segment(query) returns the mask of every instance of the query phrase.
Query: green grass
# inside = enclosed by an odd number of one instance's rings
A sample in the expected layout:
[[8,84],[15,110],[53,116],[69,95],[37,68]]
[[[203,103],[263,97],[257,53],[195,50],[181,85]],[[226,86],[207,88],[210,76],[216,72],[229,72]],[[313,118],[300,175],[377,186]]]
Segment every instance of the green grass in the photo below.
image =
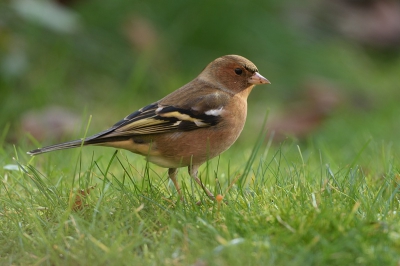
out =
[[[201,176],[214,191],[223,195],[226,203],[212,203],[190,180],[185,170],[180,172],[186,203],[180,202],[163,169],[146,164],[135,155],[123,152],[113,153],[111,149],[89,148],[79,151],[65,151],[38,157],[29,163],[24,154],[12,164],[20,165],[20,170],[2,170],[1,205],[0,264],[74,265],[103,264],[126,265],[217,265],[324,265],[393,265],[399,262],[400,239],[399,206],[399,171],[392,155],[371,140],[354,155],[354,159],[337,168],[329,165],[329,152],[314,148],[301,149],[297,144],[274,147],[258,144],[249,157],[253,159],[245,163],[234,156],[240,149],[233,149],[202,168]],[[73,210],[72,194],[79,194],[79,189],[89,189],[90,193],[83,200],[81,210]],[[376,159],[383,163],[363,167],[368,153],[380,154]],[[204,202],[200,207],[195,204],[200,198]]]

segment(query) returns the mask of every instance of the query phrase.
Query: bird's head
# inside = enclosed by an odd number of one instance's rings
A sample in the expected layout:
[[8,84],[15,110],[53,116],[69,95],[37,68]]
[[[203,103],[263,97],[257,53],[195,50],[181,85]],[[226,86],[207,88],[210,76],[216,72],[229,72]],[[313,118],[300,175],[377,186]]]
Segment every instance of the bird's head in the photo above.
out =
[[201,73],[199,77],[206,80],[222,89],[231,91],[234,94],[238,93],[242,91],[253,87],[259,84],[270,84],[270,82],[264,77],[258,73],[258,69],[252,62],[245,58],[241,56],[237,55],[227,55],[216,59],[209,64],[207,66]]

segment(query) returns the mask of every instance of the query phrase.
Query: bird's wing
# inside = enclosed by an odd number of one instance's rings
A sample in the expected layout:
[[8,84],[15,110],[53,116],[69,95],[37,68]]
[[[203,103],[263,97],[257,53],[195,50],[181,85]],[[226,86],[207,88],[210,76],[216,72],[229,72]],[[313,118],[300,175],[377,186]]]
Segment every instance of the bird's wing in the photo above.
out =
[[201,95],[197,98],[186,101],[182,104],[173,105],[163,104],[163,100],[149,105],[129,115],[109,129],[86,139],[87,140],[118,137],[155,134],[182,131],[189,131],[217,125],[221,119],[221,114],[228,100],[227,95],[223,96],[215,94]]

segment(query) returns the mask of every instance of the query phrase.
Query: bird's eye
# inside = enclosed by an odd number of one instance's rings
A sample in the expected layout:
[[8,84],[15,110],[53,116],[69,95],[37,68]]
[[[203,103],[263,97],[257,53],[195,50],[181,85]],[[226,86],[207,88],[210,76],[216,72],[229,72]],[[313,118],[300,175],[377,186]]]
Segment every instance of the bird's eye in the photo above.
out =
[[243,71],[242,70],[241,68],[237,68],[236,67],[235,72],[237,75],[241,75]]

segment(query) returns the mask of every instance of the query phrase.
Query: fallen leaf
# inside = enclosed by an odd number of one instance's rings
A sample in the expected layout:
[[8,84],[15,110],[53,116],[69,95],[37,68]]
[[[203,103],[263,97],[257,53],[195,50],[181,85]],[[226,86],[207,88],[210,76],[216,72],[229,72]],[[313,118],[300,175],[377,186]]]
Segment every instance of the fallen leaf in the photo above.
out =
[[86,189],[79,189],[79,190],[75,192],[72,190],[71,189],[69,200],[70,205],[72,210],[75,211],[79,211],[83,209],[84,207],[88,206],[88,204],[84,204],[85,200],[85,199],[90,193],[97,185],[93,186],[92,186]]

